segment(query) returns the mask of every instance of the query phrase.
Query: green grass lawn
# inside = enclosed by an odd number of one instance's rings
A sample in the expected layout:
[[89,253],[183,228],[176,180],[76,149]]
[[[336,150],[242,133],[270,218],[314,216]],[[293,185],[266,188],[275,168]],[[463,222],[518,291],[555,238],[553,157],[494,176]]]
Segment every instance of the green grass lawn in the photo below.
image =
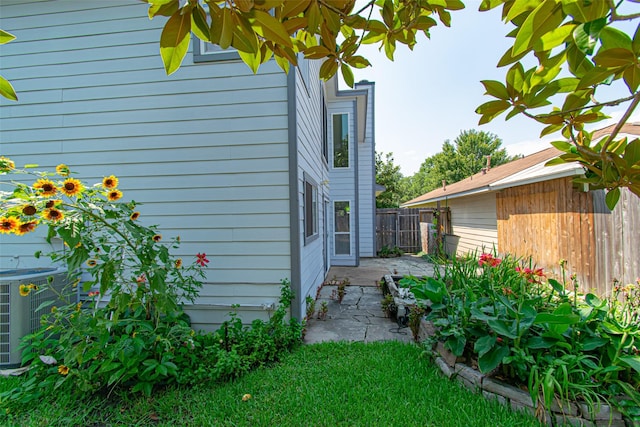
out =
[[[233,382],[190,388],[174,388],[154,393],[150,398],[138,397],[127,400],[91,398],[78,402],[59,396],[50,402],[43,402],[18,414],[0,420],[0,424],[39,426],[103,426],[116,425],[139,426],[435,426],[538,426],[536,420],[472,393],[442,376],[430,360],[422,356],[422,349],[414,345],[395,342],[379,343],[327,343],[303,346],[272,367],[257,370]],[[19,378],[0,379],[0,391],[19,384]],[[243,401],[244,394],[251,394],[251,399]]]

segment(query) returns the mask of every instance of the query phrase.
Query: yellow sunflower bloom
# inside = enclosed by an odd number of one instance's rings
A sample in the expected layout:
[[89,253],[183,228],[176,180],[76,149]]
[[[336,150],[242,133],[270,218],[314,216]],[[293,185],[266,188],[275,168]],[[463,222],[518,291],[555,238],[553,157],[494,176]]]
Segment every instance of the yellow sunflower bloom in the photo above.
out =
[[50,209],[46,209],[43,213],[44,218],[51,221],[55,222],[59,222],[60,221],[64,218],[64,213],[61,211],[57,209],[53,208],[48,208]]
[[54,183],[47,179],[39,179],[34,183],[33,188],[41,191],[41,195],[48,197],[54,196],[58,190]]
[[19,221],[15,218],[11,217],[0,217],[0,234],[6,234],[11,233],[15,231],[19,225]]
[[37,211],[36,207],[30,204],[25,204],[27,205],[23,205],[21,211],[23,215],[28,216],[32,216],[36,214],[38,212]]
[[134,221],[138,219],[140,215],[140,212],[136,211],[132,213],[130,217],[131,220]]
[[116,201],[120,199],[123,195],[123,193],[119,190],[115,189],[115,190],[110,191],[107,196],[108,200],[111,201]]
[[59,190],[69,197],[75,196],[79,194],[84,190],[84,186],[79,180],[72,178],[68,178],[63,182],[63,186]]
[[118,186],[118,182],[119,182],[118,178],[113,175],[109,175],[111,176],[105,177],[103,179],[102,184],[105,189],[114,189]]
[[59,164],[56,168],[56,173],[59,175],[64,177],[69,176],[70,172],[69,168],[64,164]]
[[69,367],[68,367],[65,365],[60,365],[58,368],[58,372],[62,375],[67,375],[69,372]]
[[158,242],[161,241],[162,237],[162,235],[160,234],[155,234],[152,238],[154,242]]
[[20,284],[19,287],[19,294],[24,297],[28,296],[31,290],[31,289],[28,285],[24,284]]
[[30,222],[21,223],[20,222],[18,226],[14,231],[16,235],[23,235],[30,232],[34,231],[37,227],[37,222],[35,221],[28,221]]
[[54,199],[50,200],[45,203],[45,208],[49,209],[57,206],[61,204],[62,202],[62,200],[57,199]]
[[11,160],[3,156],[0,156],[0,172],[10,172],[10,171],[15,169],[15,163]]
[[95,267],[97,265],[97,261],[94,259],[90,259],[86,261],[87,266],[91,267]]
[[178,258],[175,262],[175,268],[179,268],[178,269],[182,267],[183,263],[182,259],[180,258]]

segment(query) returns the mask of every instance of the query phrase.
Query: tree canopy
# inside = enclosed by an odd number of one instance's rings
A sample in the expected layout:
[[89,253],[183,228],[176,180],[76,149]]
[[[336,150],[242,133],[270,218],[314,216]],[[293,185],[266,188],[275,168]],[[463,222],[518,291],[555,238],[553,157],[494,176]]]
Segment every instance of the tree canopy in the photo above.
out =
[[508,155],[505,149],[501,147],[502,141],[494,134],[482,131],[472,130],[465,130],[451,143],[448,139],[443,143],[441,152],[427,158],[422,164],[419,171],[408,179],[404,196],[408,200],[433,190],[441,186],[443,180],[450,184],[471,176],[479,172],[488,165],[492,167],[509,162],[515,159]]
[[[553,144],[564,153],[549,164],[579,161],[587,170],[587,177],[580,180],[595,188],[607,188],[607,205],[615,206],[624,186],[640,197],[640,139],[618,138],[619,131],[640,102],[640,30],[637,0],[605,0],[593,1],[571,0],[483,0],[478,9],[482,11],[502,7],[502,20],[512,29],[508,36],[513,39],[512,46],[498,59],[498,66],[506,68],[504,82],[483,80],[487,95],[493,99],[476,108],[482,125],[505,113],[506,120],[521,114],[546,125],[540,136],[560,131],[564,139]],[[299,52],[306,58],[321,61],[320,78],[328,79],[339,72],[348,86],[354,85],[353,68],[364,68],[372,64],[358,52],[362,44],[377,44],[392,61],[398,43],[414,48],[421,33],[428,37],[430,29],[439,23],[451,26],[451,12],[465,7],[461,0],[370,0],[356,4],[356,0],[149,0],[148,18],[168,17],[159,38],[161,55],[167,74],[175,72],[180,66],[188,50],[192,33],[201,40],[227,48],[234,47],[244,62],[256,73],[261,64],[273,58],[284,71],[297,64]],[[584,126],[606,119],[608,110],[623,104],[626,110],[609,136],[597,141],[592,140],[592,133],[585,131]],[[628,96],[617,99],[599,99],[598,89],[603,85],[619,85],[626,88]],[[15,92],[8,81],[0,77],[0,95],[17,100]],[[637,27],[632,35],[619,28],[619,22],[629,21]],[[0,44],[14,39],[10,33],[0,32]],[[630,5],[637,8],[626,15],[625,9]]]
[[382,153],[376,152],[375,161],[376,183],[385,187],[385,190],[376,196],[376,208],[398,208],[405,195],[404,186],[404,178],[400,170],[400,166],[394,164],[393,153]]

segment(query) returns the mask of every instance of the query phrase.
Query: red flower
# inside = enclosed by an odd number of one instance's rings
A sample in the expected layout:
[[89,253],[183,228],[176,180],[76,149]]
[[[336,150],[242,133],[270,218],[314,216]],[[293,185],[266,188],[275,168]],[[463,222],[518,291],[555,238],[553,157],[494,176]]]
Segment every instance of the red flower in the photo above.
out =
[[499,258],[494,258],[491,254],[485,253],[483,253],[480,258],[478,263],[480,267],[487,266],[496,267],[503,261]]
[[199,266],[205,267],[208,262],[209,264],[209,260],[206,258],[206,254],[204,253],[199,253],[195,256],[197,257],[196,264],[201,265]]

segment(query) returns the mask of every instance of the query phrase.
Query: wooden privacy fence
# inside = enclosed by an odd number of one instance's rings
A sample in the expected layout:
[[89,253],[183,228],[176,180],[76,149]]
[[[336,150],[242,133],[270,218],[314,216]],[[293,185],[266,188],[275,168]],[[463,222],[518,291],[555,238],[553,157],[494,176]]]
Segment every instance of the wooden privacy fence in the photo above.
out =
[[[376,249],[378,253],[383,247],[392,248],[397,247],[405,252],[416,253],[422,251],[432,253],[433,248],[440,233],[450,233],[450,214],[448,208],[411,208],[401,209],[376,209]],[[434,222],[434,217],[438,217],[438,221]],[[441,224],[440,228],[435,224]]]

